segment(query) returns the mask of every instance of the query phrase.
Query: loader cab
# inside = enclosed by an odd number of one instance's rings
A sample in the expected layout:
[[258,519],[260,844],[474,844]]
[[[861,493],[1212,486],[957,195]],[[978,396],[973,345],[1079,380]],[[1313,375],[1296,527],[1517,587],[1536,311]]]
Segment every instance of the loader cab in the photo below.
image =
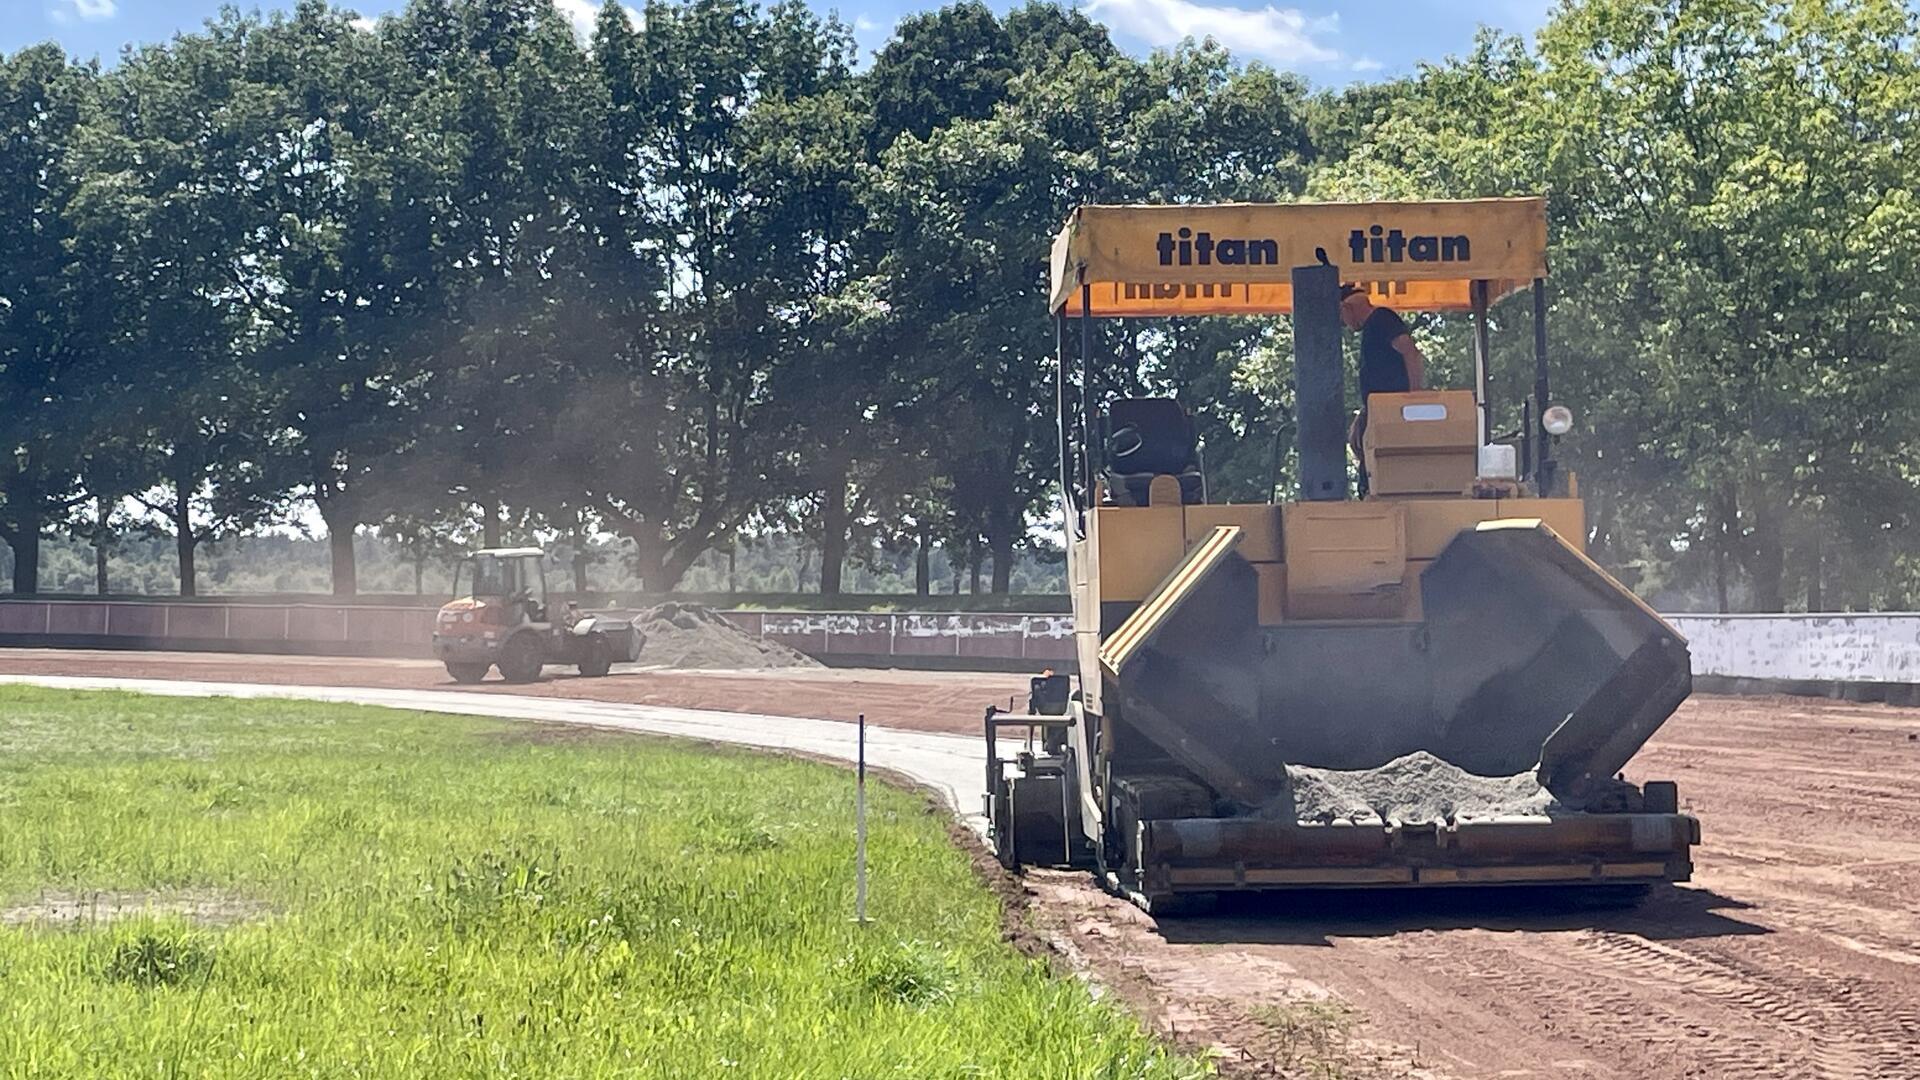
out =
[[546,622],[549,615],[543,552],[536,548],[500,548],[475,551],[456,564],[453,589],[454,603],[448,607],[458,606],[491,616],[481,620],[496,626],[515,626],[525,622]]

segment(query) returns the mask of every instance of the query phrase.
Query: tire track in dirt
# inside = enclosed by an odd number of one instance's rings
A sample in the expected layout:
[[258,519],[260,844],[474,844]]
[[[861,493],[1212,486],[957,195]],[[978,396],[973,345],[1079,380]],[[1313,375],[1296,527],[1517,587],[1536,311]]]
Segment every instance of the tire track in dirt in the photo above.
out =
[[[1741,958],[1721,956],[1689,947],[1690,943],[1670,945],[1603,932],[1577,936],[1573,948],[1602,968],[1635,973],[1646,993],[1675,992],[1708,1000],[1755,1024],[1716,1030],[1707,1035],[1708,1045],[1697,1052],[1721,1067],[1761,1067],[1753,1061],[1754,1051],[1772,1050],[1773,1067],[1793,1061],[1812,1065],[1817,1075],[1855,1080],[1876,1080],[1897,1075],[1878,1066],[1870,1051],[1897,1041],[1902,1032],[1897,1018],[1882,1010],[1858,1011],[1846,1007],[1852,990],[1837,980],[1805,974],[1791,959],[1772,959],[1797,978]],[[1736,1040],[1746,1045],[1738,1049],[1729,1045]]]
[[[1603,946],[1598,950],[1581,948],[1587,939],[1645,944],[1636,939],[1596,930],[1554,934],[1554,940],[1519,945],[1477,934],[1470,940],[1448,940],[1409,955],[1409,960],[1467,994],[1504,1005],[1510,1022],[1520,1025],[1535,1016],[1561,1037],[1576,1041],[1596,1062],[1594,1074],[1612,1076],[1676,1077],[1703,1075],[1748,1076],[1774,1075],[1798,1055],[1773,1040],[1754,1037],[1770,1025],[1799,1023],[1811,1017],[1789,1002],[1728,987],[1721,996],[1704,995],[1720,1009],[1703,1010],[1694,981],[1680,979],[1645,956],[1623,957]],[[1742,1012],[1756,1014],[1758,1032],[1742,1022]]]

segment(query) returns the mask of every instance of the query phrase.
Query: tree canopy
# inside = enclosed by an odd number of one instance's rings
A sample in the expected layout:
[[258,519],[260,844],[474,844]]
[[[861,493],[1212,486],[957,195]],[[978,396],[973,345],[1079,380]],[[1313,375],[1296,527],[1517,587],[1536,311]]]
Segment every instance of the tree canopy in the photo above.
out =
[[[539,536],[603,554],[618,537],[622,578],[669,590],[720,553],[774,534],[805,545],[818,589],[839,592],[848,565],[917,554],[918,587],[930,588],[933,551],[985,590],[1012,589],[1023,557],[1047,550],[1057,465],[1046,275],[1049,238],[1073,207],[1086,202],[1549,196],[1555,388],[1579,420],[1560,451],[1589,498],[1592,554],[1651,599],[1678,607],[1769,610],[1911,606],[1920,602],[1920,356],[1915,346],[1920,18],[1897,0],[1568,0],[1533,42],[1485,31],[1470,52],[1392,80],[1322,92],[1207,40],[1136,58],[1079,10],[1037,1],[1002,15],[972,0],[907,17],[872,57],[857,56],[848,27],[797,0],[606,3],[584,40],[548,0],[418,0],[372,24],[321,0],[281,14],[223,13],[200,30],[95,65],[43,44],[0,59],[0,259],[0,525],[18,593],[39,589],[42,539],[71,536],[102,553],[130,532],[171,545],[183,594],[197,589],[196,552],[232,537],[310,527],[329,535],[334,591],[356,590],[356,534],[377,533],[420,558],[462,541]],[[1111,390],[1176,395],[1196,414],[1215,497],[1265,499],[1292,467],[1287,323],[1221,319],[1104,325],[1098,343]],[[1531,380],[1525,298],[1493,309],[1497,422],[1511,427]],[[1465,385],[1471,348],[1463,319],[1418,319],[1437,378]]]

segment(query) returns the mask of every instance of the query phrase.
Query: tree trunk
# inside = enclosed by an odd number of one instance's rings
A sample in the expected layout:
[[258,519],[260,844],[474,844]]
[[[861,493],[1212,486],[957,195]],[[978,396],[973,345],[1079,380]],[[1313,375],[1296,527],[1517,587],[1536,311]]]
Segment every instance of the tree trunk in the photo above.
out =
[[730,596],[736,592],[736,574],[737,546],[730,544],[727,553],[727,592]]
[[498,548],[502,545],[500,523],[497,510],[492,502],[483,500],[478,502],[482,522],[482,546],[486,548]]
[[1717,510],[1715,527],[1716,533],[1712,554],[1714,581],[1718,613],[1725,614],[1730,612],[1729,566],[1732,556],[1732,542],[1736,527],[1737,509],[1726,495],[1721,495],[1716,501]]
[[109,592],[109,545],[108,524],[111,513],[111,501],[104,496],[97,496],[96,501],[96,526],[93,541],[97,595],[106,596]]
[[1723,524],[1722,533],[1715,545],[1712,554],[1713,578],[1716,595],[1716,609],[1719,614],[1727,614],[1730,610],[1728,571],[1729,558]]
[[357,569],[354,542],[354,526],[350,523],[339,528],[329,525],[329,550],[330,554],[332,594],[336,596],[357,596]]
[[988,545],[992,560],[991,588],[994,595],[1005,595],[1010,591],[1011,575],[1013,567],[1016,530],[1008,515],[997,513],[989,516],[988,526],[989,530]]
[[572,533],[572,572],[575,597],[584,597],[588,589],[586,541],[582,519],[576,510]]
[[197,596],[196,539],[189,526],[185,531],[176,532],[176,553],[179,571],[179,595],[183,597]]
[[37,504],[31,507],[24,507],[14,518],[16,532],[10,543],[14,557],[12,588],[14,595],[32,595],[38,592],[38,582],[42,523]]
[[976,542],[970,547],[969,556],[969,591],[971,595],[980,595],[983,564],[982,546]]
[[1586,549],[1589,558],[1605,567],[1613,568],[1612,552],[1613,498],[1610,487],[1595,492],[1589,500],[1590,514],[1588,528],[1590,539]]
[[175,501],[171,509],[172,525],[175,531],[177,565],[179,581],[179,595],[183,597],[197,596],[196,537],[191,520],[191,495],[193,484],[190,475],[183,473],[175,476]]
[[915,560],[915,596],[926,597],[930,595],[931,570],[931,541],[929,527],[923,523],[919,529]]
[[1806,595],[1806,610],[1810,613],[1817,613],[1825,610],[1823,571],[1824,549],[1817,521],[1813,535],[1807,576]]
[[992,567],[991,590],[994,595],[1007,595],[1010,591],[1011,575],[1015,560],[1013,538],[1009,535],[995,538],[992,547]]
[[418,596],[423,594],[425,555],[416,554],[413,561],[414,594]]
[[1753,586],[1752,607],[1755,611],[1772,613],[1785,611],[1785,556],[1781,533],[1781,519],[1785,510],[1769,500],[1756,498],[1753,502],[1754,523],[1749,573]]
[[643,523],[617,522],[614,527],[634,544],[634,549],[629,558],[629,566],[638,580],[638,590],[645,593],[665,592],[671,588],[670,573],[666,565],[669,552],[668,546],[661,537],[658,530]]
[[359,522],[356,515],[341,501],[330,499],[325,501],[317,501],[319,512],[328,529],[332,594],[336,596],[352,596],[357,594],[357,569],[354,534]]
[[849,493],[848,468],[844,462],[834,462],[822,488],[821,518],[822,532],[820,579],[820,591],[823,596],[837,596],[841,593],[849,523],[847,504]]

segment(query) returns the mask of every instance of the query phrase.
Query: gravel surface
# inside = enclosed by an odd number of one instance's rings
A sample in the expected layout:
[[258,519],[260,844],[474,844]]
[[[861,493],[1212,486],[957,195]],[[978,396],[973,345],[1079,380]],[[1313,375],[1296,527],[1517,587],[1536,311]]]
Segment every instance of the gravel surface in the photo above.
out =
[[824,665],[786,645],[753,637],[704,605],[669,602],[638,612],[633,618],[646,639],[638,662],[645,666],[677,669],[732,670],[818,668]]
[[1409,822],[1448,821],[1461,817],[1546,813],[1553,802],[1552,796],[1539,784],[1532,771],[1504,777],[1485,777],[1472,774],[1426,751],[1417,751],[1370,770],[1333,770],[1290,766],[1287,770],[1291,788],[1291,806],[1284,797],[1258,812],[1261,817],[1284,817],[1290,809],[1300,822],[1327,823],[1344,819],[1366,822],[1377,820]]

